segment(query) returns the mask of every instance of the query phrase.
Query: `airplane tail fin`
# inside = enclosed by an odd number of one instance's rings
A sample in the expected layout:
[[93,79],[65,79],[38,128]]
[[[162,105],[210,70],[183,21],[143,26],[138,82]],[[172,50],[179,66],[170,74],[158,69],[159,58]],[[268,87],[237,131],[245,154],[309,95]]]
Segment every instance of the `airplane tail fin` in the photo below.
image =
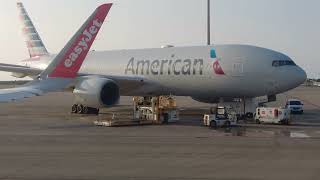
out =
[[108,4],[104,4],[98,7],[75,34],[44,71],[40,75],[41,78],[67,78],[69,79],[76,78],[79,70],[89,51],[100,29],[103,24],[108,13],[112,5],[112,3]]
[[17,6],[19,13],[20,18],[23,25],[23,33],[25,37],[26,41],[27,49],[28,47],[29,54],[31,58],[34,57],[41,56],[49,54],[45,46],[31,20],[27,12],[24,7],[23,3],[19,2],[18,1]]

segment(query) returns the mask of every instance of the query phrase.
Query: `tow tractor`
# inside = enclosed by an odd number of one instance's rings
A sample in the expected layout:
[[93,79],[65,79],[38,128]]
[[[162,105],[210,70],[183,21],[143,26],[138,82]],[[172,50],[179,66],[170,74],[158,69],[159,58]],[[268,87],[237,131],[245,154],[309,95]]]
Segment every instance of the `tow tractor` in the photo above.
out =
[[216,110],[216,112],[212,114],[205,114],[203,120],[203,124],[211,128],[226,127],[236,126],[237,124],[237,118],[236,113],[228,113],[226,107],[217,107]]

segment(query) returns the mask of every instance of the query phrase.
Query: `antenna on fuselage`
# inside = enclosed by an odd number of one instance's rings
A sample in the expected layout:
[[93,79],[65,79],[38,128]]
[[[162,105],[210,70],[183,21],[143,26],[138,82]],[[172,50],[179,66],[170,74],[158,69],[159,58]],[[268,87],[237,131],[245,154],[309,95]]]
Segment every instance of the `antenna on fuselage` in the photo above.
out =
[[211,16],[210,18],[211,14],[210,1],[211,0],[207,0],[207,45],[211,45]]

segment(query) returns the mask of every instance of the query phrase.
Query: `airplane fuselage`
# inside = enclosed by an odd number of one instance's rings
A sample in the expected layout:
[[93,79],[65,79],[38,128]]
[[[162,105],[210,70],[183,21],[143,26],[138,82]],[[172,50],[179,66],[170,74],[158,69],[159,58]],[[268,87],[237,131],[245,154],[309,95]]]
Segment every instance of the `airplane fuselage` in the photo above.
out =
[[[132,50],[100,51],[102,52],[93,51],[88,54],[87,59],[80,70],[79,74],[97,75],[104,76],[142,77],[152,83],[147,84],[136,89],[122,90],[122,95],[133,95],[137,96],[152,95],[162,95],[169,94],[181,96],[189,96],[208,100],[220,97],[253,97],[278,94],[299,86],[306,78],[305,72],[299,67],[287,56],[281,53],[271,50],[258,47],[243,45],[219,45],[215,46],[179,47]],[[26,60],[22,64],[35,68],[44,69],[54,57],[54,55],[39,57],[38,59]],[[282,62],[277,66],[276,62]]]

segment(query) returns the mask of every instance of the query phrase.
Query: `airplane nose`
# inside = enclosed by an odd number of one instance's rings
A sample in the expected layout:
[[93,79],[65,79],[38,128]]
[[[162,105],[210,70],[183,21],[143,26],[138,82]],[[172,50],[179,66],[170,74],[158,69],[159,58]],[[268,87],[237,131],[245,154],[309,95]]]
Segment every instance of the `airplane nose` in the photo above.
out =
[[304,83],[307,79],[307,75],[305,71],[300,67],[298,67],[297,80],[298,81],[300,85]]
[[289,91],[287,90],[293,89],[299,86],[305,82],[307,78],[307,74],[306,73],[301,67],[297,66],[287,66],[288,69],[284,70],[286,71],[281,71],[281,77],[277,76],[279,77],[278,84],[279,85],[278,89],[282,92]]
[[291,69],[291,72],[289,76],[290,80],[287,81],[289,87],[290,86],[291,86],[290,90],[291,88],[295,88],[299,86],[305,82],[307,78],[307,74],[306,73],[301,67],[297,66],[296,66]]

